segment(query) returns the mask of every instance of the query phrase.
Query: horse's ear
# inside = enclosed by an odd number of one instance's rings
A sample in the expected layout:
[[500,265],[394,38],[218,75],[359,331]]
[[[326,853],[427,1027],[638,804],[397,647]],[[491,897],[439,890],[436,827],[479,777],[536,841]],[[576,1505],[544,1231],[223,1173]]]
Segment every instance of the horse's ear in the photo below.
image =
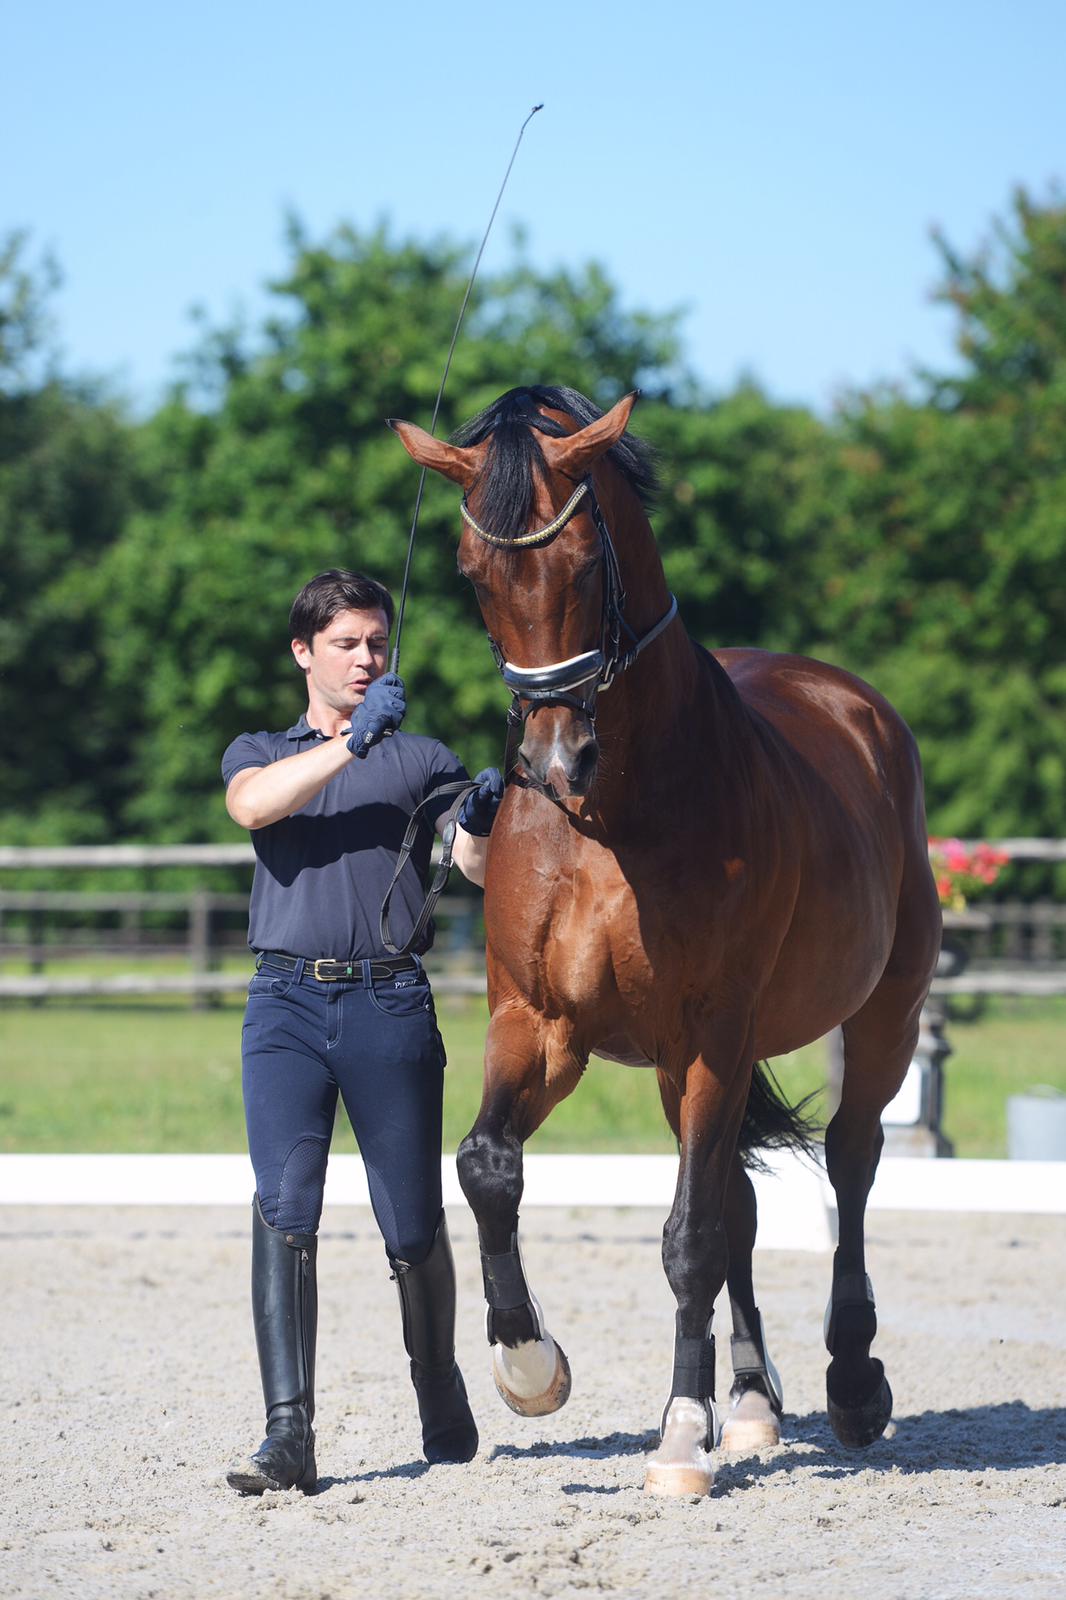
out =
[[436,471],[468,490],[476,477],[480,464],[475,453],[471,450],[458,447],[436,438],[418,426],[405,421],[389,418],[388,425],[398,436],[411,457],[419,464]]
[[624,397],[601,418],[572,434],[561,437],[543,437],[540,442],[543,453],[550,466],[575,477],[582,476],[588,466],[615,444],[625,431],[633,408],[639,396],[640,390],[635,390]]

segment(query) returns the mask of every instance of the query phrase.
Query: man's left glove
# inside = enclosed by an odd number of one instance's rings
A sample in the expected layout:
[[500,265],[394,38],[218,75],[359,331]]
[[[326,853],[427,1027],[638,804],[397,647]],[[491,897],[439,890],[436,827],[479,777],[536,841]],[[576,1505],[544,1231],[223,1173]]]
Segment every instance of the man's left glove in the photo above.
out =
[[483,837],[489,835],[504,794],[504,781],[500,769],[492,768],[478,772],[474,781],[478,787],[470,792],[461,805],[458,815],[459,825],[469,834]]
[[386,673],[368,686],[363,702],[354,710],[347,742],[348,749],[357,757],[364,757],[370,748],[381,740],[387,732],[396,730],[402,721],[406,710],[405,688],[402,679],[394,673]]

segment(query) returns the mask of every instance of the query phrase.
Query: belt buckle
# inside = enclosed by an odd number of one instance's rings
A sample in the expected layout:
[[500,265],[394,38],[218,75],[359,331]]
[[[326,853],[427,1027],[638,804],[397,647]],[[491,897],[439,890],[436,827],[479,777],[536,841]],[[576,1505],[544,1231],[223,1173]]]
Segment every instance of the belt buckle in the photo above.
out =
[[[327,975],[319,971],[320,966],[329,965],[333,966],[344,965],[331,958],[319,958],[314,961],[313,975],[317,981],[324,982],[342,981],[339,975],[335,974]],[[347,966],[347,975],[351,976],[351,965],[350,962]]]

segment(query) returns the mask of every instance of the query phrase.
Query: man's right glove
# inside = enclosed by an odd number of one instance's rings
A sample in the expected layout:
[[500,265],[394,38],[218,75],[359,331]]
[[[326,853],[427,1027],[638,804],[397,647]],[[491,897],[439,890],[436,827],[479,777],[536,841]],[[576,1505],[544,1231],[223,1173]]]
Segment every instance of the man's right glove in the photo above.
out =
[[478,787],[470,792],[464,800],[458,814],[458,821],[466,833],[476,836],[487,836],[490,832],[503,797],[505,785],[500,769],[492,768],[479,772],[474,781]]
[[402,679],[396,674],[386,673],[368,686],[363,702],[353,711],[347,747],[357,757],[364,757],[370,748],[381,740],[387,732],[396,730],[402,721],[406,710],[405,688]]

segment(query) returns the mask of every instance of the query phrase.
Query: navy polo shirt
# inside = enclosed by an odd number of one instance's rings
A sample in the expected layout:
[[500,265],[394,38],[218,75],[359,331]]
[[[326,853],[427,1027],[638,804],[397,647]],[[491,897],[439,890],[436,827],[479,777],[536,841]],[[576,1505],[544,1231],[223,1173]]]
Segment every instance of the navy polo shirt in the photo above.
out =
[[[348,764],[296,813],[251,833],[256,862],[249,912],[249,945],[256,951],[272,950],[312,958],[360,959],[385,957],[379,934],[380,907],[395,868],[405,829],[416,806],[440,784],[468,779],[466,771],[456,755],[435,739],[398,732]],[[393,939],[404,944],[424,901],[423,881],[430,862],[434,823],[456,799],[452,794],[424,807],[417,843],[393,894],[389,915]],[[227,786],[237,772],[294,756],[324,737],[303,718],[286,732],[243,733],[230,744],[222,758],[222,775]],[[432,944],[432,923],[417,949],[420,954]]]

